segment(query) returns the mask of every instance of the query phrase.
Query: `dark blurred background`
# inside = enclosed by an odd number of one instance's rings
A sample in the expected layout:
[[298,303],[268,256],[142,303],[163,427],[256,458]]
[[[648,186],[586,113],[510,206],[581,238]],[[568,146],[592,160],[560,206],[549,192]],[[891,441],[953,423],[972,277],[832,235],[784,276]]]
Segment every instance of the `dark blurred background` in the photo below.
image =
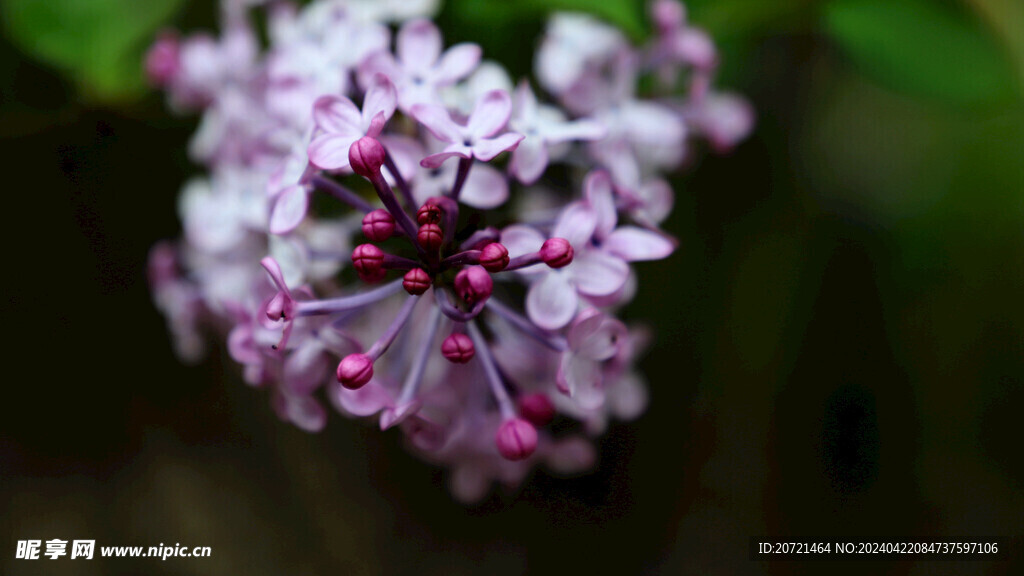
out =
[[[140,54],[160,26],[210,30],[216,10],[211,0],[7,0],[0,4],[0,157],[3,169],[2,261],[5,377],[0,426],[0,574],[506,574],[562,572],[604,574],[1022,574],[1022,562],[752,563],[747,548],[750,537],[892,536],[917,539],[1024,536],[1024,454],[1021,431],[1024,385],[1024,4],[1011,0],[778,0],[692,0],[690,18],[713,32],[723,52],[720,84],[748,95],[760,115],[756,133],[727,157],[709,155],[677,181],[677,206],[667,227],[681,238],[681,249],[667,261],[641,265],[640,294],[626,316],[651,324],[658,337],[644,365],[652,389],[650,411],[636,423],[613,426],[601,443],[601,466],[592,474],[566,481],[538,472],[520,491],[498,491],[483,504],[466,508],[449,498],[445,474],[406,455],[394,436],[333,415],[324,434],[308,435],[275,420],[265,394],[246,388],[220,345],[195,367],[178,362],[145,283],[145,256],[153,242],[178,235],[175,195],[196,168],[184,152],[196,119],[173,117],[138,74]],[[617,23],[640,41],[647,31],[641,3],[627,1],[453,0],[439,16],[448,41],[473,40],[518,75],[526,72],[547,11],[587,8]],[[98,545],[210,545],[211,559],[14,560],[17,539],[96,539]]]

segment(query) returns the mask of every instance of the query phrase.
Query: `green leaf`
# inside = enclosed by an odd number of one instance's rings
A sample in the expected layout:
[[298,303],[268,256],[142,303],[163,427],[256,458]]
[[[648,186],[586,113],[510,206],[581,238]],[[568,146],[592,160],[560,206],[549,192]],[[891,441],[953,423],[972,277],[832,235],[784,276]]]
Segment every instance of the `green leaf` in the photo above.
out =
[[184,0],[6,0],[0,4],[0,15],[6,35],[24,52],[67,73],[87,95],[103,100],[123,99],[139,93],[143,87],[142,56],[157,29],[183,5]]
[[956,104],[989,104],[1013,98],[1015,94],[1012,65],[997,43],[969,14],[960,14],[936,4],[917,0],[838,0],[825,6],[825,28],[846,54],[863,72],[879,82],[899,91],[932,97]]

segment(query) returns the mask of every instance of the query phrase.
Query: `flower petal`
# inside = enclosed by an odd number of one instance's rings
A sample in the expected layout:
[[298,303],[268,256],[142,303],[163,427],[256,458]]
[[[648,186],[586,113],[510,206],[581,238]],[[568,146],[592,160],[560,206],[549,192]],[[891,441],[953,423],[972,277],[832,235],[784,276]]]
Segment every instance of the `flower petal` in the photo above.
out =
[[331,134],[322,134],[313,140],[307,150],[310,162],[318,168],[326,170],[337,170],[349,167],[349,150],[354,142],[360,137],[356,136],[342,136]]
[[434,104],[418,104],[412,107],[411,113],[414,118],[431,132],[437,139],[450,143],[460,143],[463,139],[461,127],[452,121],[448,112],[444,107]]
[[493,209],[505,203],[509,195],[507,180],[502,173],[488,165],[481,164],[476,166],[470,171],[458,200],[472,207],[482,209]]
[[593,234],[597,221],[597,216],[592,206],[584,202],[577,201],[570,204],[564,209],[553,231],[552,236],[564,238],[570,242],[574,249],[578,252],[588,245]]
[[283,384],[289,392],[300,395],[310,395],[326,381],[325,374],[328,374],[328,357],[324,352],[323,347],[318,344],[315,339],[307,339],[294,350],[284,362],[283,373]]
[[308,193],[304,187],[299,185],[294,185],[286,188],[281,192],[275,202],[271,212],[269,223],[269,233],[281,235],[287,234],[296,228],[304,218],[308,208]]
[[474,109],[470,116],[467,126],[467,132],[476,138],[486,138],[495,134],[505,126],[511,113],[511,98],[505,90],[493,90],[486,93],[478,99]]
[[354,103],[349,98],[333,96],[322,96],[315,101],[313,108],[313,117],[316,124],[321,130],[330,134],[361,136],[363,131],[362,122],[362,114]]
[[440,32],[434,24],[427,20],[420,20],[410,21],[402,27],[397,35],[396,52],[406,70],[412,72],[424,72],[432,68],[437,61],[442,48],[442,40]]
[[450,47],[441,57],[434,70],[434,80],[436,85],[442,86],[454,83],[470,74],[480,62],[482,51],[478,45],[470,43],[461,43]]
[[368,91],[363,101],[362,118],[364,128],[368,128],[371,120],[375,118],[378,114],[383,113],[384,121],[391,118],[397,106],[397,97],[394,85],[387,76],[381,74],[376,76],[374,83]]
[[392,402],[391,396],[376,380],[372,380],[361,388],[354,390],[349,389],[336,382],[332,384],[332,398],[340,409],[354,416],[370,416],[389,406]]
[[556,379],[563,390],[567,391],[567,395],[574,399],[579,407],[588,411],[595,410],[601,407],[604,402],[603,375],[600,363],[574,354],[565,354],[562,359]]
[[449,147],[452,150],[430,155],[420,161],[421,167],[432,169],[440,167],[446,160],[454,156],[465,158],[470,158],[471,154],[469,150],[463,146],[457,145]]
[[484,162],[489,161],[502,152],[515,150],[524,137],[520,134],[510,132],[493,139],[481,139],[476,141],[472,148],[473,156]]
[[587,200],[594,209],[597,220],[594,234],[599,240],[608,236],[616,226],[617,218],[611,178],[608,172],[602,170],[592,172],[587,176],[584,185],[584,193]]
[[669,256],[675,249],[674,242],[657,233],[634,226],[624,226],[616,229],[602,244],[603,248],[626,261],[634,261],[657,260]]
[[547,149],[543,142],[538,138],[525,138],[513,153],[509,168],[511,172],[521,183],[529,185],[537,181],[547,167],[549,159]]
[[573,262],[568,268],[572,275],[572,280],[578,290],[582,294],[593,296],[604,296],[613,293],[623,286],[628,276],[629,266],[625,261],[600,250],[577,250]]
[[569,276],[566,272],[559,270],[553,270],[544,275],[541,279],[530,286],[527,296],[525,306],[529,318],[539,327],[549,330],[556,330],[562,328],[571,321],[576,312],[578,304],[578,297],[569,280]]
[[522,225],[511,225],[502,230],[500,241],[505,246],[509,253],[510,258],[513,258],[538,251],[544,243],[545,238],[540,232],[533,228]]

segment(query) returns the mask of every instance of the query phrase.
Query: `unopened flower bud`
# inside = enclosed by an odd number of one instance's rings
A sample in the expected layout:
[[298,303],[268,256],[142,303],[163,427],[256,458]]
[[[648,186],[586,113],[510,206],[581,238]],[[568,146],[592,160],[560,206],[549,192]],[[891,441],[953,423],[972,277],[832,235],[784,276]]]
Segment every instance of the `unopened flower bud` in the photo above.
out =
[[513,418],[502,423],[498,429],[496,436],[496,444],[499,452],[504,458],[514,461],[522,460],[532,455],[536,450],[538,439],[536,428],[529,422],[520,418]]
[[430,223],[420,226],[417,235],[417,240],[422,247],[429,251],[434,251],[438,250],[443,242],[443,234],[439,225]]
[[548,396],[543,393],[539,392],[537,393],[527,394],[519,398],[519,412],[522,417],[538,427],[546,426],[554,419],[556,412],[554,405]]
[[566,239],[557,237],[546,240],[541,248],[540,253],[541,258],[550,268],[561,268],[567,266],[572,262],[574,255],[574,249]]
[[470,361],[475,355],[475,347],[470,337],[465,334],[456,332],[448,336],[442,343],[442,353],[445,358],[451,362],[458,364],[464,364]]
[[346,388],[355,390],[362,387],[373,377],[373,362],[368,355],[359,353],[355,353],[347,356],[339,363],[336,374],[339,382]]
[[438,224],[441,219],[441,210],[439,206],[428,202],[419,208],[417,212],[417,221],[419,225],[432,224]]
[[467,304],[472,305],[490,298],[493,288],[493,281],[488,273],[481,266],[471,266],[463,269],[456,276],[454,282],[455,289],[457,293]]
[[482,249],[479,264],[489,272],[498,272],[507,267],[510,261],[508,250],[502,244],[494,242],[487,245]]
[[405,275],[403,281],[403,287],[410,295],[420,295],[426,292],[431,284],[430,276],[420,267],[410,269]]
[[365,236],[372,242],[381,242],[387,240],[393,235],[396,223],[391,214],[386,209],[376,209],[366,214],[362,221],[362,230]]
[[352,257],[352,261],[355,268],[360,277],[367,281],[376,281],[383,277],[385,272],[383,268],[384,253],[380,248],[372,244],[363,244],[358,246],[353,250]]
[[145,57],[145,70],[148,80],[155,86],[166,86],[172,82],[181,69],[180,54],[180,44],[178,38],[172,33],[165,33],[160,35],[156,41],[149,49]]
[[368,178],[380,173],[380,169],[384,162],[385,158],[385,151],[382,145],[375,139],[368,136],[364,136],[351,145],[349,152],[349,160],[352,170],[359,175]]

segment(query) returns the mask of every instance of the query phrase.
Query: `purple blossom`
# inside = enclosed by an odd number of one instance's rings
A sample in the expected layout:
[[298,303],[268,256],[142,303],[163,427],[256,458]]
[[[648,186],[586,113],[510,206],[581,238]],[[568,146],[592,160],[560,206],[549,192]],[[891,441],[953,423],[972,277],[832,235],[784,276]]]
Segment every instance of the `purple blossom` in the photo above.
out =
[[475,158],[486,163],[502,152],[514,150],[523,139],[523,135],[511,132],[498,133],[506,126],[511,113],[511,99],[506,91],[495,90],[481,96],[464,126],[453,121],[446,109],[438,105],[422,104],[414,106],[411,113],[416,120],[422,124],[438,139],[449,144],[442,152],[429,155],[421,161],[421,165],[427,168],[438,168],[446,159],[456,156],[466,159]]
[[324,96],[317,100],[313,107],[313,119],[320,134],[315,136],[308,149],[309,161],[317,167],[326,170],[341,170],[349,168],[349,149],[355,141],[365,136],[375,137],[380,135],[386,122],[393,115],[396,105],[395,88],[386,76],[378,76],[375,82],[368,91],[364,100],[362,110],[346,97],[332,96]]

